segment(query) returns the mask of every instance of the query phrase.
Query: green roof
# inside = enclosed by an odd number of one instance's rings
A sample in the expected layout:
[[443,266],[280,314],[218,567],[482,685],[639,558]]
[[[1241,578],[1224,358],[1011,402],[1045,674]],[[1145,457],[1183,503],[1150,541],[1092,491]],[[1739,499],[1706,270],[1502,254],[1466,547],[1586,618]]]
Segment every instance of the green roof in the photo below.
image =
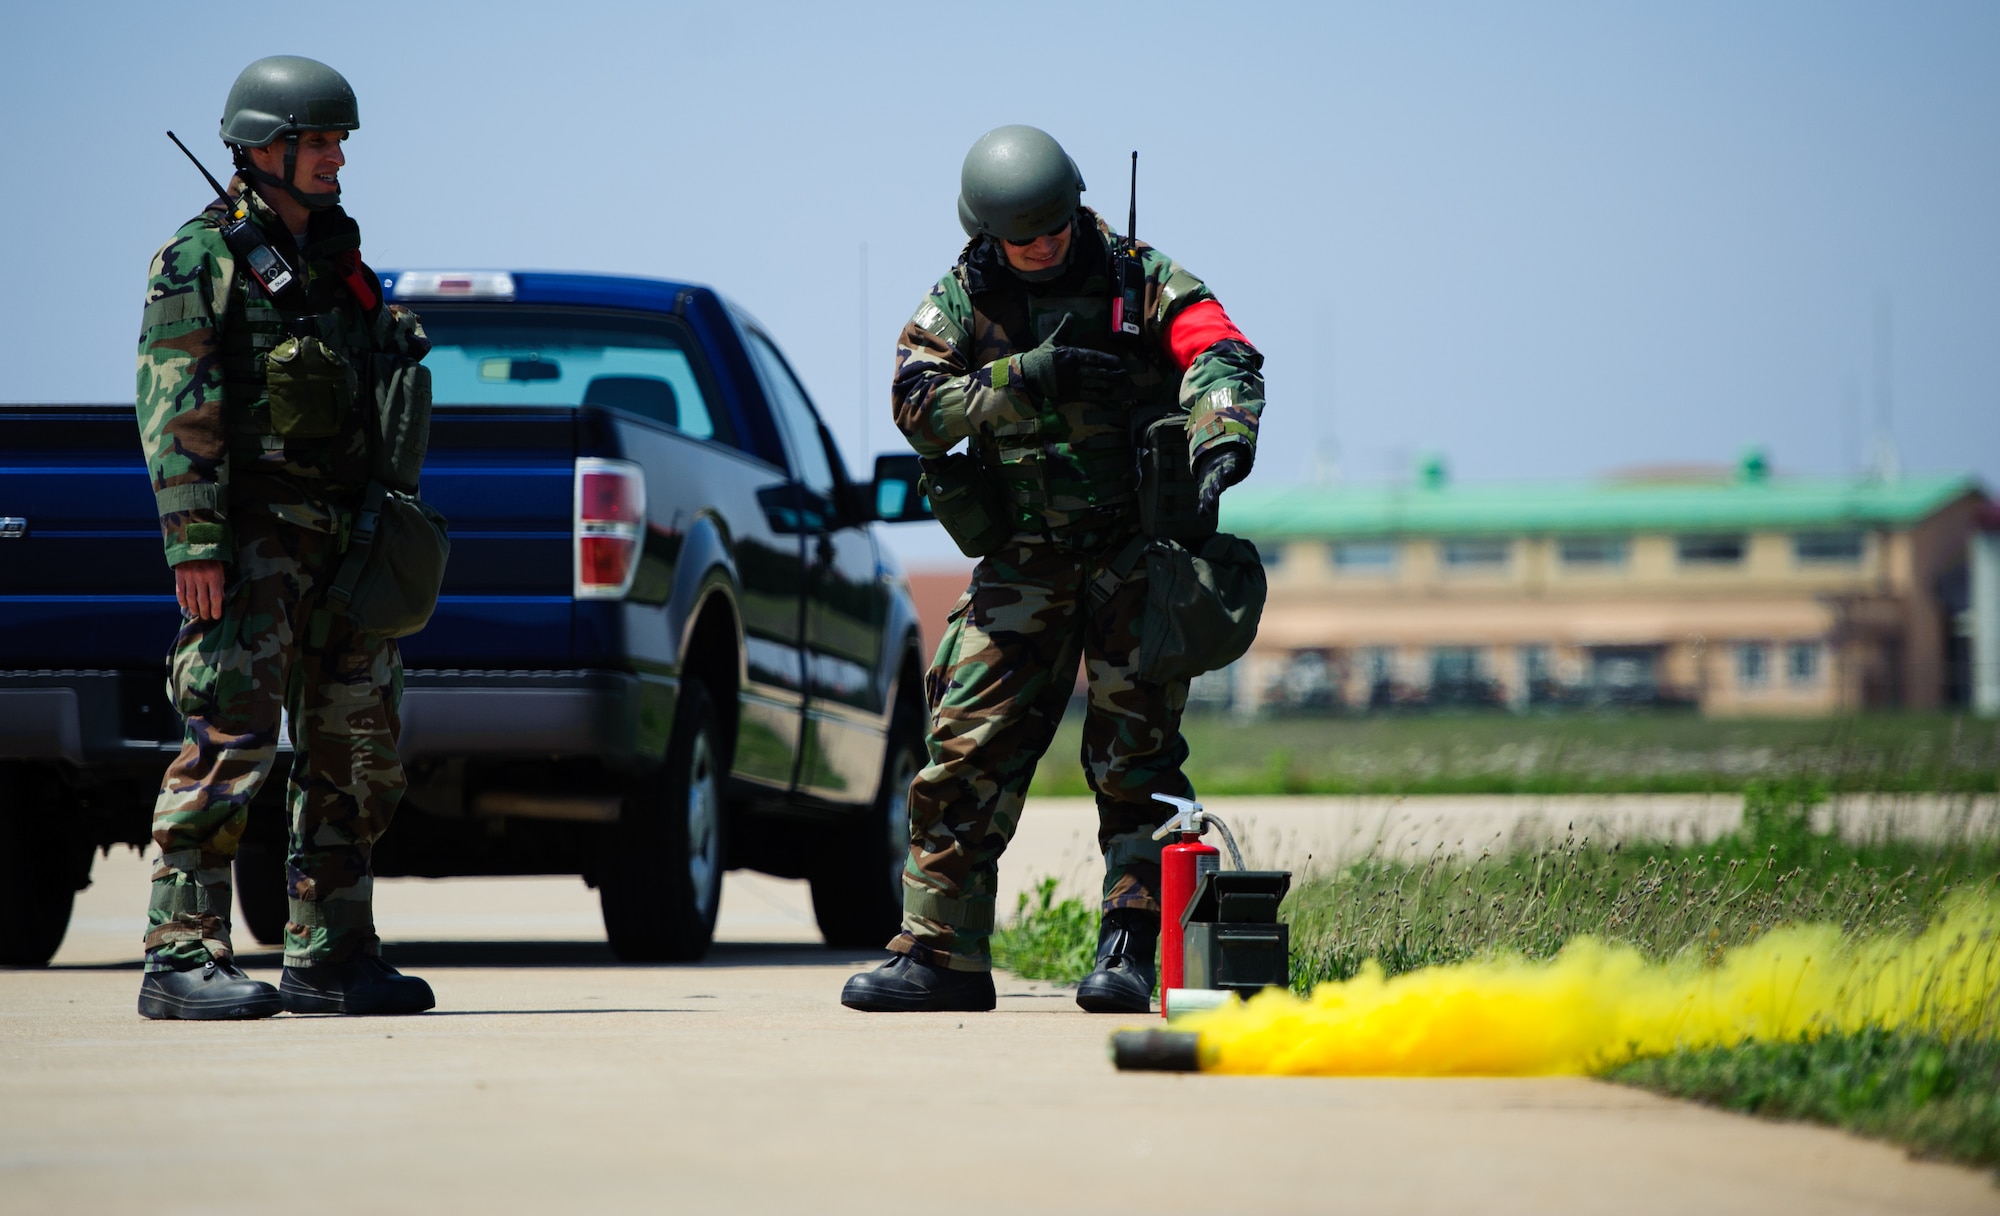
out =
[[1968,494],[1982,494],[1980,483],[1970,475],[1906,477],[1894,482],[1853,479],[1780,479],[1727,482],[1611,482],[1591,484],[1446,485],[1433,487],[1238,486],[1223,497],[1221,522],[1224,530],[1251,537],[1376,537],[1409,534],[1576,533],[1650,531],[1704,531],[1899,526],[1912,525]]

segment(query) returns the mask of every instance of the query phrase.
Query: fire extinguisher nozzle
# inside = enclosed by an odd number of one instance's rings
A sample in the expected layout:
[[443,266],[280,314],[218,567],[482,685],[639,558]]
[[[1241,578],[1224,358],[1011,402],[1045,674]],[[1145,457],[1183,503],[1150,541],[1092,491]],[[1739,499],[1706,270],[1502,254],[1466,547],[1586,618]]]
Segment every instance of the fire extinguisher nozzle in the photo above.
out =
[[1113,1033],[1110,1044],[1110,1056],[1119,1071],[1199,1072],[1199,1035],[1192,1032],[1164,1030],[1128,1030]]

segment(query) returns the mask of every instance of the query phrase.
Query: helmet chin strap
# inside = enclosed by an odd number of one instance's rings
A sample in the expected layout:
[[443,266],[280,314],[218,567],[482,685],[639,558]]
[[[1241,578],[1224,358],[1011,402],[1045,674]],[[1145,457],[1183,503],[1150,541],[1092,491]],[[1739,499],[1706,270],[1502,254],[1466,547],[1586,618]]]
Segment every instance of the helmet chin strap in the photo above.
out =
[[249,156],[244,156],[244,167],[254,182],[284,191],[294,200],[310,210],[323,210],[339,205],[340,189],[324,193],[307,193],[297,188],[295,182],[299,140],[297,131],[287,133],[285,140],[284,176],[280,178],[261,170]]

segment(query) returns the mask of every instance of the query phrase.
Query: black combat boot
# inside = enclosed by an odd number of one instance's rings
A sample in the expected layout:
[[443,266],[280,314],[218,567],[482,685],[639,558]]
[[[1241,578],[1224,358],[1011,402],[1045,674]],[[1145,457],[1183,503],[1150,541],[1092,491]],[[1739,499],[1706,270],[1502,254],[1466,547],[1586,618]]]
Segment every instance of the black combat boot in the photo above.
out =
[[145,972],[137,1008],[142,1017],[154,1019],[220,1020],[251,1019],[271,1016],[281,1011],[280,992],[268,983],[250,979],[230,961],[211,958],[204,963],[190,964],[182,969]]
[[436,1002],[431,987],[420,978],[404,976],[375,956],[360,956],[341,962],[315,964],[307,967],[284,966],[279,990],[285,1011],[295,1013],[327,1013],[357,1015],[390,1015],[418,1013],[432,1008]]
[[1095,970],[1079,983],[1076,999],[1078,1005],[1087,1012],[1140,1014],[1152,1012],[1151,995],[1156,979],[1155,959],[1160,927],[1159,913],[1123,908],[1105,912],[1101,923]]
[[932,965],[907,954],[897,954],[879,968],[852,976],[844,987],[840,1003],[852,1009],[874,1012],[897,1011],[936,1011],[973,1012],[991,1011],[997,1006],[996,991],[990,971],[962,971]]

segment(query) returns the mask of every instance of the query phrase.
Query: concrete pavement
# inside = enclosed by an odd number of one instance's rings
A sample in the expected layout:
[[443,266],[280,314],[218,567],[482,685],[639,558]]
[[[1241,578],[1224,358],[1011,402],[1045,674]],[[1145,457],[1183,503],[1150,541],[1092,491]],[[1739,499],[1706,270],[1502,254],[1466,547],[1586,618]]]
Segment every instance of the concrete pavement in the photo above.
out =
[[[383,881],[378,898],[391,961],[432,981],[440,1009],[409,1019],[293,1018],[238,1024],[147,1023],[134,1014],[136,939],[147,866],[123,849],[100,861],[55,968],[0,974],[0,1213],[331,1210],[516,1212],[1201,1211],[1488,1213],[2000,1213],[2000,1189],[1976,1172],[1908,1161],[1899,1151],[1824,1130],[1741,1119],[1587,1080],[1337,1080],[1116,1074],[1104,1057],[1107,1033],[1127,1020],[1081,1015],[1064,989],[1002,977],[1000,1012],[984,1015],[858,1015],[837,1006],[840,981],[873,958],[819,949],[801,884],[733,873],[726,887],[720,945],[699,967],[624,967],[604,948],[593,895],[572,879]],[[1016,888],[1089,844],[1087,810],[1034,808],[1010,866]],[[275,979],[277,957],[265,950],[245,959],[252,972]]]

